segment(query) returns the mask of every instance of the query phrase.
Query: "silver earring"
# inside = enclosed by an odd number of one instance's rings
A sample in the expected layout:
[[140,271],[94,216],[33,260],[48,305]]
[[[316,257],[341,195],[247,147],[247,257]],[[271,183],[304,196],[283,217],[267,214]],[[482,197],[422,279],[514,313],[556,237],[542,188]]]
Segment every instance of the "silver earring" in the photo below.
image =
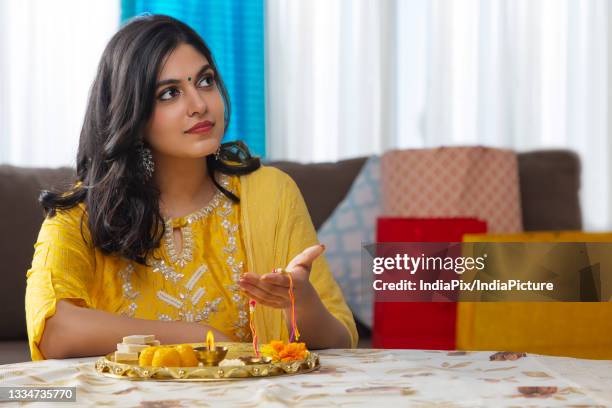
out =
[[215,153],[215,160],[219,161],[220,159],[220,153],[221,149],[220,145],[219,145]]
[[155,169],[155,165],[154,163],[152,154],[150,149],[143,144],[142,143],[138,149],[140,159],[140,163],[145,181],[149,180],[153,175]]

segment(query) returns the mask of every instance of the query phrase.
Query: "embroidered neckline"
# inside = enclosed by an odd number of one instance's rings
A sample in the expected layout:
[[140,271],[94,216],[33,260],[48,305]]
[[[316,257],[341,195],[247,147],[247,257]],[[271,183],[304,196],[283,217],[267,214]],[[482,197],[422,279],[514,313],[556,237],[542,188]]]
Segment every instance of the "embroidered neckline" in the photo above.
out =
[[[163,217],[164,222],[167,226],[169,224],[176,228],[181,228],[205,217],[211,214],[221,203],[223,201],[224,195],[217,187],[216,191],[212,198],[207,205],[193,212],[183,216],[177,217]],[[222,173],[219,178],[219,184],[228,190],[229,184],[229,177]]]
[[[212,200],[204,207],[188,215],[174,219],[168,218],[164,219],[165,227],[164,240],[168,256],[172,264],[177,266],[182,269],[193,260],[193,234],[191,224],[198,220],[208,216],[223,202],[227,200],[221,191],[217,190]],[[176,248],[173,231],[178,227],[181,235],[182,244],[181,253],[179,254]],[[225,189],[229,189],[229,176],[221,174],[219,182]]]

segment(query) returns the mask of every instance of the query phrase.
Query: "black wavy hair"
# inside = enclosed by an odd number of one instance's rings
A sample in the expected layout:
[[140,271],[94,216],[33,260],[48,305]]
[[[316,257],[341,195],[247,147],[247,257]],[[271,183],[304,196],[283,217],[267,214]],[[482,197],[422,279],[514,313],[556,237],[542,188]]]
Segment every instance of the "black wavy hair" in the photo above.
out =
[[[229,124],[231,108],[229,96],[210,50],[202,38],[187,25],[172,17],[161,15],[147,15],[132,19],[114,35],[104,50],[90,93],[77,153],[76,182],[68,191],[60,192],[42,191],[39,201],[48,217],[55,217],[56,211],[72,208],[81,203],[85,204],[92,243],[106,254],[114,254],[146,265],[148,255],[159,246],[165,228],[159,206],[160,191],[152,180],[145,177],[139,153],[146,127],[154,109],[157,78],[166,57],[181,44],[190,44],[209,61],[225,106],[225,131]],[[260,167],[259,159],[252,156],[244,143],[240,142],[222,143],[218,160],[213,153],[206,157],[207,168],[217,188],[233,201],[238,203],[238,198],[219,184],[215,178],[215,172],[236,175],[248,174]]]

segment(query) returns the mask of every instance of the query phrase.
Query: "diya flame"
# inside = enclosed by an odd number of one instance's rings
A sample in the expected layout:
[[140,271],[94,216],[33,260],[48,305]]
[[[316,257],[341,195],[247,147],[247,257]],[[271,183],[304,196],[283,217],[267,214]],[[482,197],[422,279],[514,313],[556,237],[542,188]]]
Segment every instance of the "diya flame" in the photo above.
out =
[[206,338],[206,342],[208,350],[215,350],[215,345],[214,336],[211,330],[208,330]]

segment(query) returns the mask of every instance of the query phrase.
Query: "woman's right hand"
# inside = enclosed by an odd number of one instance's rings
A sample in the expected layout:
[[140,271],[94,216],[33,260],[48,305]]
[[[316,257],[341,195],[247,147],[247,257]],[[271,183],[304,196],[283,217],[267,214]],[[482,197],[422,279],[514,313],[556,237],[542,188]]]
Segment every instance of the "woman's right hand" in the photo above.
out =
[[232,341],[229,337],[209,326],[194,322],[172,321],[171,322],[140,319],[117,315],[107,312],[78,306],[67,300],[57,300],[55,315],[47,319],[39,347],[45,358],[65,358],[104,355],[116,349],[116,345],[121,342],[124,336],[135,334],[154,334],[162,344],[197,343],[205,343],[207,331],[211,329],[217,341]]

